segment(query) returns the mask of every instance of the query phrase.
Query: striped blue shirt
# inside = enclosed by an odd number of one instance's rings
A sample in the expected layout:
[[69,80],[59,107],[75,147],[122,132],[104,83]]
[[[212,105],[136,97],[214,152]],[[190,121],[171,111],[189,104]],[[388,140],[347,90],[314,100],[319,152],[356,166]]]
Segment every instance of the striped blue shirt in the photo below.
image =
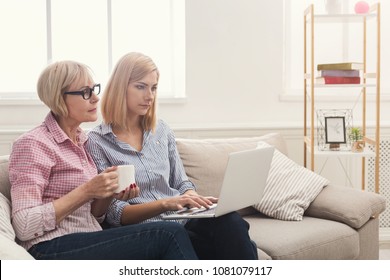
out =
[[[100,173],[108,167],[118,165],[126,165],[131,164],[135,166],[135,180],[140,189],[140,196],[126,201],[114,200],[107,212],[107,222],[114,226],[121,226],[120,220],[124,207],[129,204],[138,204],[145,203],[168,197],[177,196],[191,189],[195,189],[194,184],[189,181],[177,150],[174,133],[164,121],[159,119],[155,132],[145,131],[143,137],[142,151],[138,151],[128,144],[119,140],[113,132],[111,126],[103,123],[88,133],[87,149],[92,157]],[[145,220],[145,222],[161,221],[161,215]]]

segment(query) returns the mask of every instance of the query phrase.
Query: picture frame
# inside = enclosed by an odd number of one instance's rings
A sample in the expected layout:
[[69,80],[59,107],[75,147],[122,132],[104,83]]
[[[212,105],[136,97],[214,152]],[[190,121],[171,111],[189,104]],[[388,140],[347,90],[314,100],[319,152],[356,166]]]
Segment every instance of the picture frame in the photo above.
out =
[[346,134],[345,117],[343,116],[327,116],[329,117],[325,117],[325,143],[328,144],[346,144]]
[[[347,151],[351,150],[351,144],[350,137],[348,137],[348,133],[353,126],[353,122],[352,109],[316,109],[317,123],[317,146],[319,151]],[[340,128],[340,131],[334,131],[335,127],[332,126],[337,125],[337,128]]]

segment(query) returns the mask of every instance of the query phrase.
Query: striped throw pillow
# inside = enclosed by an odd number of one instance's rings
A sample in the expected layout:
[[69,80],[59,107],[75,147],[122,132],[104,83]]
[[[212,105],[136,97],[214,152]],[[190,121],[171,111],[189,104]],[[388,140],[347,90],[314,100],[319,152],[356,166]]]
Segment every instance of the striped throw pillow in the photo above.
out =
[[[253,207],[267,216],[282,220],[297,221],[302,220],[304,212],[325,186],[329,184],[328,180],[306,168],[297,164],[279,151],[276,148],[274,154],[271,164],[264,195],[261,201]],[[265,142],[260,141],[257,146],[258,148],[271,146]]]

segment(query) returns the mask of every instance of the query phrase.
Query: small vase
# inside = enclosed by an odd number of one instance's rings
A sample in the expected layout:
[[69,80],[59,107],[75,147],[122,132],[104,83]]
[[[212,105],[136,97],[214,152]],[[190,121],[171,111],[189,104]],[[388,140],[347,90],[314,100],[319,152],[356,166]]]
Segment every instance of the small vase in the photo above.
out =
[[359,140],[352,143],[352,146],[351,151],[354,152],[363,152],[364,148],[364,142],[363,140]]
[[342,1],[340,0],[325,0],[325,9],[328,14],[340,14],[342,9]]

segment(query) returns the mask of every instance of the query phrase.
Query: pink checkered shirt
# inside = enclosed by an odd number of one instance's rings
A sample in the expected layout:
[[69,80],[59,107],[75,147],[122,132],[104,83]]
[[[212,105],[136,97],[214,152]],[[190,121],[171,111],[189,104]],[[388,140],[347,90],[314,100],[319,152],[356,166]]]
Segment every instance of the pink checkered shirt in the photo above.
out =
[[12,221],[19,243],[28,250],[32,245],[71,233],[80,232],[90,232],[102,230],[97,220],[91,213],[91,201],[80,207],[56,226],[55,212],[52,202],[89,180],[97,174],[96,166],[85,150],[84,145],[87,139],[85,133],[79,128],[79,145],[74,144],[59,126],[52,114],[50,112],[41,125],[23,135],[15,141],[10,158],[9,172],[11,185],[12,209]]

